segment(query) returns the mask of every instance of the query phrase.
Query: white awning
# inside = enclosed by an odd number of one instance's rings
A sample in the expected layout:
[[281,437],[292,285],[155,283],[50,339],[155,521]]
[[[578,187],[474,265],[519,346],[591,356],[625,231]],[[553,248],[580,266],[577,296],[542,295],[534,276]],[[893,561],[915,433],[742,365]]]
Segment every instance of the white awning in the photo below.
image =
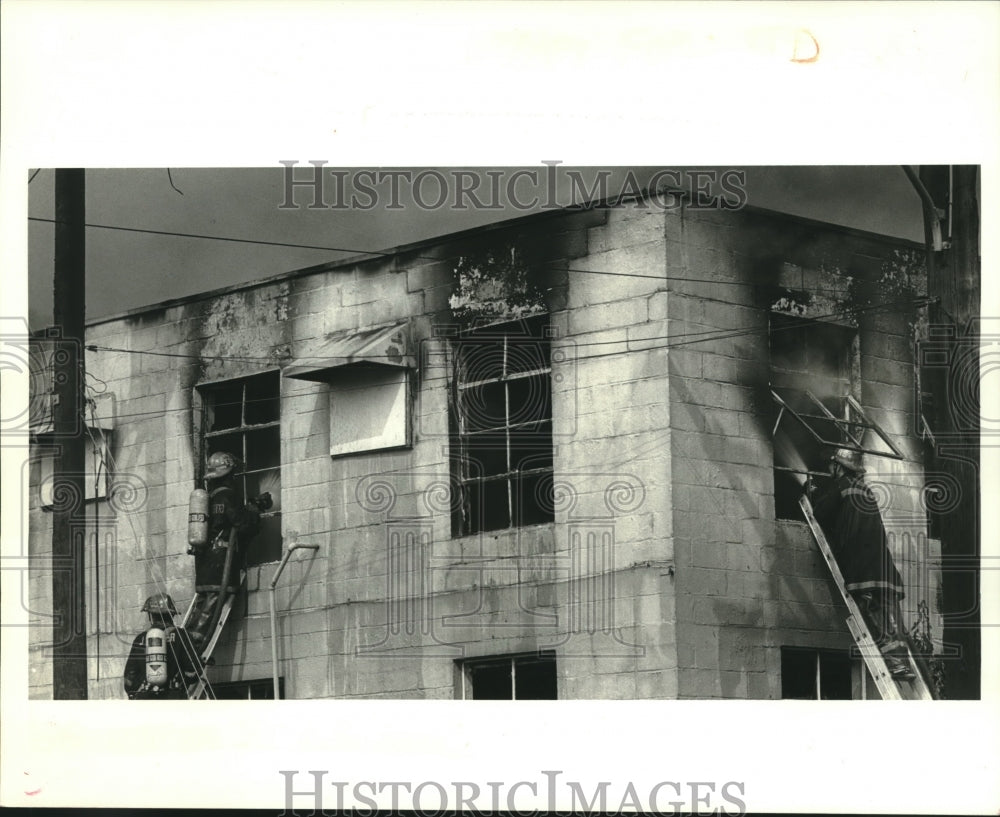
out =
[[348,366],[383,366],[399,368],[417,368],[410,341],[409,321],[399,321],[361,330],[345,330],[331,333],[321,340],[306,354],[293,361],[283,369],[283,376],[299,379],[326,382],[339,370]]

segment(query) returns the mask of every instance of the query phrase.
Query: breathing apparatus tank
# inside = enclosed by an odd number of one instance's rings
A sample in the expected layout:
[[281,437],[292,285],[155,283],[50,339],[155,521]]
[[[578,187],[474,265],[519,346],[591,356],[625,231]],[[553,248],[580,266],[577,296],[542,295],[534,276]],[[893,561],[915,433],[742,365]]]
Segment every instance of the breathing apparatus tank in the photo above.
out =
[[150,686],[166,687],[168,680],[166,635],[163,629],[152,627],[146,632],[145,643],[146,681]]
[[206,545],[208,541],[208,524],[209,494],[205,489],[197,488],[191,492],[189,500],[189,513],[188,544],[193,547],[200,547]]

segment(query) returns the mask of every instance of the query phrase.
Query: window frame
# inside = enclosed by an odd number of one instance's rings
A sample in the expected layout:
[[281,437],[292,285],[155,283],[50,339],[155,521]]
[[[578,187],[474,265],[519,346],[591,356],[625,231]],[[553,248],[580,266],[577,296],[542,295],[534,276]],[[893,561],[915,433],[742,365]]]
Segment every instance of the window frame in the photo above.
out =
[[[467,330],[453,339],[453,372],[450,393],[450,441],[456,455],[452,458],[456,489],[460,494],[452,515],[452,536],[457,537],[554,522],[554,510],[536,502],[532,510],[543,519],[523,522],[523,496],[514,493],[526,481],[536,477],[543,479],[554,474],[553,414],[552,407],[552,352],[550,315],[544,314]],[[469,429],[470,414],[466,407],[466,395],[473,391],[502,383],[504,394],[504,415],[501,424]],[[546,416],[511,422],[518,409],[511,404],[510,384],[533,379],[544,384],[545,403],[549,409]],[[476,519],[471,512],[471,490],[478,490],[481,499],[487,484],[501,481],[506,484],[506,525],[495,526],[488,523],[481,509]],[[492,340],[501,350],[500,374],[465,380],[463,345],[475,346],[486,345]],[[501,472],[479,475],[472,474],[470,450],[503,450],[506,468]],[[546,365],[511,371],[510,350],[521,339],[528,345],[537,344]],[[524,455],[528,462],[534,456],[547,461],[547,465],[525,468],[515,467],[513,449],[547,438],[548,442],[538,446],[539,452]],[[503,435],[503,449],[471,444],[478,436]]]
[[[790,500],[790,476],[826,477],[827,472],[811,470],[807,451],[801,451],[791,430],[805,431],[807,438],[819,451],[810,450],[814,456],[826,448],[855,448],[849,437],[851,426],[875,427],[857,400],[860,389],[860,337],[857,327],[852,324],[795,315],[772,309],[769,314],[768,337],[768,394],[777,411],[771,432],[772,446],[772,471],[774,475],[774,517],[776,521],[803,522],[798,503]],[[817,333],[843,332],[836,373],[825,373],[810,357],[809,350],[817,349],[830,354],[822,336],[811,339],[805,337],[810,330]],[[831,386],[844,416],[838,417],[812,390],[821,384]],[[779,436],[800,455],[803,468],[781,464]],[[820,423],[838,429],[841,439],[831,439],[818,433],[812,423]],[[795,343],[775,344],[775,336],[786,331]],[[810,411],[797,409],[789,404],[794,394]],[[885,434],[878,428],[880,439]]]
[[[456,660],[457,679],[456,684],[456,693],[460,700],[558,700],[558,667],[556,651],[552,649],[540,649],[533,652],[478,657]],[[518,663],[551,664],[556,694],[555,698],[517,698],[517,669]],[[510,668],[511,698],[496,699],[475,698],[472,675],[477,668],[503,665],[509,662]]]
[[[780,675],[782,689],[781,700],[864,700],[868,698],[869,682],[867,670],[863,662],[855,657],[850,649],[842,650],[784,645],[780,649],[782,664]],[[784,695],[784,685],[785,673],[783,663],[784,657],[792,652],[802,655],[813,654],[815,673],[814,679],[815,696],[809,698],[789,696]],[[847,663],[848,669],[848,680],[850,691],[849,697],[824,698],[822,694],[823,659]]]
[[[776,388],[791,391],[790,388],[777,386],[770,389],[771,396],[780,409],[775,426],[776,432],[786,410],[803,427],[810,433],[817,443],[834,448],[844,448],[864,454],[901,460],[905,457],[888,435],[875,421],[871,419],[854,397],[849,393],[844,396],[847,418],[838,418],[808,389],[801,390],[823,413],[816,415],[798,411],[787,403],[775,390]],[[831,440],[822,437],[812,424],[808,423],[810,419],[832,423],[847,439]],[[862,441],[865,430],[874,432],[882,442],[891,449],[891,454],[864,446]],[[853,429],[862,429],[859,435]]]
[[[212,697],[216,700],[273,700],[273,678],[259,678],[239,681],[215,682],[211,684]],[[237,691],[246,688],[247,695],[238,697],[227,695],[219,696],[218,692]],[[279,676],[279,700],[285,699],[285,676]],[[263,690],[269,693],[261,696],[254,696],[254,690]]]
[[[277,472],[279,484],[278,494],[275,498],[277,509],[260,512],[260,520],[275,519],[277,526],[276,542],[267,544],[277,547],[277,554],[271,557],[266,548],[260,561],[246,562],[246,566],[255,567],[280,561],[283,549],[283,538],[281,532],[282,505],[281,500],[281,480],[283,469],[281,454],[281,373],[277,368],[264,371],[201,383],[195,387],[201,419],[198,447],[199,454],[198,485],[204,484],[211,439],[239,434],[241,439],[241,449],[239,453],[233,452],[240,460],[242,467],[237,477],[237,491],[241,502],[246,503],[253,497],[247,496],[247,476]],[[273,398],[277,406],[277,419],[261,423],[246,424],[247,385],[249,381],[273,377],[275,390]],[[213,431],[209,430],[210,417],[216,406],[224,404],[214,402],[213,391],[236,385],[241,384],[240,425]],[[277,429],[277,466],[247,470],[247,434],[272,428]],[[262,531],[241,547],[244,559],[250,556],[250,547],[261,536]]]

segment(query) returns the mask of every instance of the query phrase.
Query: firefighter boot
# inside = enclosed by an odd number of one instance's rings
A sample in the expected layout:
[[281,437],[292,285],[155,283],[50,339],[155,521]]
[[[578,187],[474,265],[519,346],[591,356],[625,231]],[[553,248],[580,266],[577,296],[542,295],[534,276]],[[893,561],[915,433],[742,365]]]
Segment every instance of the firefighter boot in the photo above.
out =
[[215,609],[219,602],[219,592],[205,592],[198,615],[189,631],[189,635],[193,644],[198,648],[204,643],[208,636],[208,630],[214,616]]
[[910,681],[914,678],[915,674],[908,660],[908,652],[903,633],[899,625],[901,619],[898,596],[884,599],[884,618],[887,636],[892,645],[892,649],[887,651],[891,654],[893,664],[889,662],[890,656],[886,656],[887,664],[894,679]]
[[900,655],[884,655],[887,667],[893,679],[899,681],[909,681],[915,679],[915,674],[907,662]]

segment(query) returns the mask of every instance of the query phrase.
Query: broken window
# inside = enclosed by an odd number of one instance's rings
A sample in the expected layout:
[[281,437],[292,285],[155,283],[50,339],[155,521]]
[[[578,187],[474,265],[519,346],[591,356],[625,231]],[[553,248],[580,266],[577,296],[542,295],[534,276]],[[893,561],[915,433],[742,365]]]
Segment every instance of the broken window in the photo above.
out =
[[782,699],[837,700],[853,700],[853,662],[847,652],[827,651],[810,649],[781,647],[781,695]]
[[463,699],[492,700],[556,700],[557,696],[556,660],[554,651],[545,650],[525,655],[486,658],[459,662],[460,682],[459,696]]
[[203,463],[212,453],[223,451],[233,454],[244,464],[236,479],[236,488],[242,502],[247,502],[265,493],[270,493],[273,505],[262,513],[259,533],[243,547],[249,567],[281,558],[281,508],[280,411],[279,378],[278,371],[201,387],[199,391],[203,401]]
[[802,519],[798,502],[808,475],[826,475],[826,463],[833,449],[845,448],[867,454],[902,459],[903,455],[883,429],[871,419],[857,400],[859,358],[857,332],[849,327],[772,313],[770,328],[770,364],[771,394],[777,410],[773,433],[774,459],[775,514],[778,519]]
[[802,519],[798,503],[809,472],[825,473],[821,463],[830,445],[840,445],[844,437],[843,427],[837,423],[850,417],[848,398],[852,390],[853,359],[856,354],[856,333],[852,328],[772,312],[770,326],[770,383],[778,410],[774,430],[774,462],[775,516],[780,519]]
[[553,521],[553,506],[551,499],[553,465],[550,366],[550,343],[547,320],[534,318],[466,332],[456,340],[452,408],[452,437],[460,496],[453,518],[453,534],[457,536],[486,531]]

